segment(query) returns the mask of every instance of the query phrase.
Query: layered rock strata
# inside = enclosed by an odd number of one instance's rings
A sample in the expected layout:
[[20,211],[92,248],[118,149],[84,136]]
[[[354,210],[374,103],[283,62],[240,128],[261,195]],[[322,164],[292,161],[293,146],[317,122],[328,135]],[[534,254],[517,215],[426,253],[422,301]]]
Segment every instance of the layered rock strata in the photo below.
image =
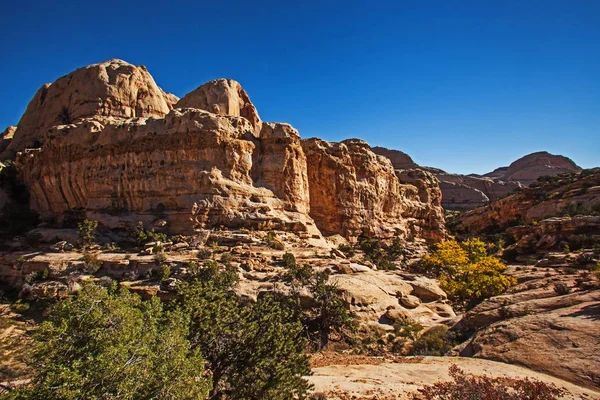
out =
[[339,233],[352,240],[361,236],[385,238],[402,237],[442,238],[445,234],[443,215],[439,202],[437,180],[425,175],[402,182],[387,158],[377,156],[365,142],[353,140],[335,144],[316,139],[302,141],[297,131],[288,124],[263,123],[248,95],[237,81],[221,79],[204,84],[179,100],[160,89],[144,67],[136,67],[117,59],[80,69],[43,88],[33,99],[17,127],[8,150],[21,152],[16,161],[21,178],[29,189],[32,209],[44,219],[61,221],[72,212],[80,212],[110,228],[124,228],[140,220],[173,233],[190,233],[195,225],[189,220],[193,208],[196,228],[227,227],[302,231],[314,236]]

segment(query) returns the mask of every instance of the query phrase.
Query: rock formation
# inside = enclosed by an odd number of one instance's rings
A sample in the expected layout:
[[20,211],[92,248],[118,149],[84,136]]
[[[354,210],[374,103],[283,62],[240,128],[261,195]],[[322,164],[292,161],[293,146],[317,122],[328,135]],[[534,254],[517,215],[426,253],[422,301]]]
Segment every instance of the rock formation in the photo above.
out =
[[173,95],[168,95],[158,87],[144,66],[137,67],[120,60],[113,59],[108,61],[81,68],[57,80],[53,83],[43,85],[32,99],[18,124],[13,140],[7,149],[9,156],[28,147],[40,147],[48,130],[58,125],[67,125],[86,118],[102,116],[120,118],[153,117],[164,117],[172,108]]
[[[339,233],[347,237],[369,236],[382,237],[392,237],[399,232],[405,237],[411,235],[440,239],[444,236],[443,213],[435,195],[429,196],[423,180],[418,180],[422,190],[411,184],[402,184],[398,178],[391,163],[387,158],[376,155],[364,141],[356,139],[345,140],[340,143],[331,143],[318,139],[310,139],[301,142],[307,158],[311,215],[322,232],[329,234]],[[429,181],[430,185],[437,189],[437,182]],[[430,221],[432,214],[438,219],[434,222]]]
[[452,174],[436,168],[419,166],[406,154],[400,151],[387,149],[382,147],[376,147],[372,149],[376,154],[384,156],[390,159],[395,169],[404,169],[419,168],[432,173],[439,179],[442,192],[442,203],[444,208],[454,210],[466,210],[482,206],[488,203],[505,197],[516,190],[528,186],[542,176],[553,176],[563,173],[569,173],[581,170],[573,161],[565,157],[550,154],[546,152],[539,152],[530,154],[515,161],[508,167],[501,167],[490,173],[481,176],[474,174],[470,175]]
[[496,201],[487,206],[472,210],[460,216],[453,224],[458,232],[467,233],[478,233],[492,229],[501,229],[513,225],[526,224],[563,214],[585,214],[600,207],[600,171],[592,172],[588,174],[576,173],[561,178],[557,177],[552,180],[543,182],[524,189],[519,193]]
[[443,213],[439,203],[439,191],[436,179],[424,173],[401,184],[389,159],[375,155],[365,142],[353,140],[337,143],[314,140],[302,141],[294,128],[286,124],[262,122],[248,95],[237,81],[221,79],[204,84],[179,100],[160,89],[144,67],[136,67],[116,59],[80,69],[39,90],[21,119],[7,151],[20,152],[15,164],[31,195],[31,208],[44,219],[61,221],[72,212],[80,212],[110,228],[124,228],[137,221],[160,225],[170,233],[191,233],[190,211],[198,227],[246,227],[300,231],[313,235],[340,233],[348,238],[363,236],[386,238],[395,236],[440,239],[445,235]]
[[509,167],[502,167],[485,175],[487,177],[492,177],[499,180],[508,182],[517,181],[527,186],[535,181],[541,176],[554,176],[563,173],[570,173],[578,171],[581,169],[569,158],[559,155],[554,155],[543,151],[529,154],[511,163]]
[[262,122],[255,107],[251,102],[249,97],[238,82],[231,79],[218,79],[200,86],[200,87],[186,95],[175,104],[174,108],[195,108],[205,110],[215,114],[244,117],[253,125],[256,136],[260,134]]
[[[509,273],[517,278],[520,283],[505,294],[486,300],[465,315],[454,329],[459,331],[476,332],[470,339],[456,349],[461,356],[483,358],[523,366],[561,378],[587,387],[600,388],[600,356],[597,351],[600,335],[599,323],[600,315],[600,282],[595,287],[577,287],[577,279],[592,283],[593,278],[583,278],[578,272],[565,274],[555,268],[537,268],[527,267],[510,268]],[[569,293],[558,294],[553,288],[560,283],[569,288]]]
[[0,154],[2,154],[10,144],[14,136],[14,132],[16,131],[16,127],[14,126],[9,126],[1,133],[0,134]]

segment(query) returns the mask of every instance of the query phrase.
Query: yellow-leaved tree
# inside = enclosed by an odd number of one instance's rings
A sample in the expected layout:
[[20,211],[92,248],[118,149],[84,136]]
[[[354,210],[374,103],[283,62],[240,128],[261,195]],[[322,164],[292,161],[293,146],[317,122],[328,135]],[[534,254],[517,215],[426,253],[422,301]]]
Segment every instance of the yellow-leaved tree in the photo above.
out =
[[460,243],[454,240],[445,241],[438,244],[434,253],[423,257],[423,267],[439,275],[441,288],[448,294],[449,298],[464,305],[469,309],[484,299],[500,294],[510,287],[516,284],[516,279],[504,274],[506,267],[498,258],[487,254],[485,243],[479,239],[470,239]]

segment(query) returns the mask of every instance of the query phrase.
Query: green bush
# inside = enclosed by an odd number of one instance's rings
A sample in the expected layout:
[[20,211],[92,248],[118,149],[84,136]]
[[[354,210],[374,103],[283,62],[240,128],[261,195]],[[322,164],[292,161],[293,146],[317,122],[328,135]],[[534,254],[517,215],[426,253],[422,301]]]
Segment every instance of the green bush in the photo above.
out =
[[149,231],[144,229],[144,225],[142,221],[139,221],[137,225],[134,230],[134,237],[138,245],[142,246],[150,242],[166,242],[168,238],[166,234],[160,232],[156,232],[153,230]]
[[158,277],[160,281],[163,281],[167,279],[171,276],[171,268],[169,265],[163,264],[160,267],[159,273]]
[[310,385],[301,377],[310,373],[310,369],[305,351],[306,342],[302,333],[302,326],[296,318],[293,310],[284,307],[270,295],[260,297],[256,303],[243,304],[231,289],[231,283],[226,271],[220,271],[213,263],[204,267],[198,278],[182,284],[179,290],[182,306],[192,318],[191,342],[200,348],[205,357],[213,379],[213,387],[209,395],[210,399],[268,399],[301,398],[305,396]]
[[193,347],[187,338],[189,334],[189,317],[179,309],[166,310],[157,297],[145,303],[136,295],[124,290],[108,289],[86,283],[77,296],[60,301],[50,309],[47,321],[43,322],[36,331],[31,356],[33,376],[31,383],[9,392],[8,399],[140,399],[193,399],[206,398],[210,385],[210,379],[206,377],[203,359],[199,350]]
[[97,232],[96,231],[98,226],[98,222],[86,219],[77,225],[77,231],[79,239],[80,244],[83,248],[87,248],[91,246],[94,242],[97,236]]
[[448,352],[453,346],[451,342],[448,338],[448,328],[444,326],[439,325],[431,328],[424,332],[418,339],[413,342],[411,349],[411,355],[418,355],[441,356]]
[[296,259],[294,255],[292,253],[286,252],[282,257],[284,265],[288,268],[292,268],[296,266]]
[[554,291],[560,296],[568,294],[571,292],[571,289],[566,283],[562,282],[558,282],[554,284]]
[[84,269],[87,273],[91,274],[95,274],[99,271],[102,266],[102,261],[98,259],[97,255],[88,251],[84,251],[82,259],[84,263]]
[[29,303],[22,300],[17,300],[17,301],[11,304],[10,307],[13,311],[17,313],[22,314],[26,312],[30,309],[30,305]]

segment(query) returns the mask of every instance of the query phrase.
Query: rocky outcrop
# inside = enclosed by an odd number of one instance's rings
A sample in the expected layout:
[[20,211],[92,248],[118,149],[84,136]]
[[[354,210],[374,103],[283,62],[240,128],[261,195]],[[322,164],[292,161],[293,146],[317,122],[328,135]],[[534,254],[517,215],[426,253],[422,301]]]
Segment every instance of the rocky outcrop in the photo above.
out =
[[11,156],[27,148],[41,146],[49,129],[58,125],[66,125],[77,122],[82,119],[98,116],[120,118],[155,117],[160,118],[165,116],[172,108],[173,95],[168,95],[158,87],[145,67],[132,65],[121,60],[115,59],[78,69],[52,83],[43,85],[32,99],[18,124],[14,137],[3,157]]
[[541,176],[553,176],[564,173],[570,173],[578,171],[581,169],[569,158],[559,155],[555,155],[542,151],[527,155],[511,163],[509,167],[499,168],[492,172],[485,175],[487,177],[493,177],[500,180],[509,182],[514,181],[520,182],[526,186],[534,182]]
[[[203,227],[220,226],[306,230],[307,214],[297,212],[307,202],[305,164],[296,165],[289,157],[293,155],[302,161],[300,139],[294,131],[277,130],[282,142],[276,144],[266,140],[259,152],[253,126],[244,118],[218,115],[195,109],[172,110],[164,119],[137,118],[125,124],[111,118],[84,119],[75,124],[58,126],[49,131],[42,151],[28,151],[17,159],[18,167],[31,193],[31,207],[44,218],[61,218],[71,210],[84,209],[90,217],[111,228],[122,228],[139,220],[151,223],[159,219],[167,221],[166,230],[175,233],[191,233],[192,225],[189,221],[191,209],[196,203],[198,222]],[[281,199],[269,188],[254,184],[250,173],[254,165],[253,176],[275,190]],[[273,178],[271,171],[279,167],[278,179]],[[280,154],[274,160],[267,157],[276,151]],[[253,157],[263,158],[255,167]]]
[[392,149],[388,149],[383,147],[376,146],[371,149],[375,154],[383,156],[388,158],[392,163],[394,169],[411,169],[419,167],[412,159],[409,155],[401,151]]
[[[477,331],[469,340],[455,350],[462,356],[482,358],[520,365],[564,379],[586,387],[600,388],[600,356],[596,350],[600,340],[600,280],[592,284],[595,278],[585,271],[565,274],[552,268],[542,270],[532,267],[511,267],[508,272],[521,282],[501,296],[488,299],[467,313],[454,329],[465,332]],[[564,292],[557,292],[554,288],[560,284],[567,288]]]
[[198,229],[220,226],[301,231],[319,237],[319,229],[326,234],[340,234],[353,239],[362,236],[386,238],[399,237],[444,238],[445,231],[437,180],[426,173],[409,176],[401,183],[389,159],[375,155],[364,141],[351,140],[334,144],[319,140],[301,141],[299,133],[288,124],[262,122],[248,95],[237,81],[219,79],[201,86],[179,100],[160,89],[144,67],[136,67],[117,59],[80,69],[41,90],[32,101],[17,128],[9,150],[24,150],[16,159],[17,168],[31,195],[31,208],[46,220],[61,221],[72,212],[80,212],[110,228],[125,228],[138,220],[173,233],[191,233],[190,213]]
[[563,214],[570,214],[574,215],[589,213],[598,208],[600,203],[600,172],[593,172],[589,173],[577,173],[536,184],[529,188],[524,188],[517,194],[498,200],[486,206],[475,209],[461,215],[453,224],[458,232],[465,233],[479,233],[490,229],[495,230],[502,229],[512,225],[527,224]]
[[444,208],[455,210],[466,210],[481,206],[506,196],[515,190],[524,186],[518,182],[506,182],[491,178],[471,175],[451,174],[440,169],[428,167],[423,167],[416,164],[407,154],[397,150],[393,150],[380,147],[374,147],[373,150],[376,154],[386,157],[391,161],[395,169],[399,170],[420,168],[419,169],[431,173],[438,179],[442,194],[442,204]]
[[403,237],[412,236],[440,238],[446,234],[440,219],[435,230],[429,230],[431,222],[424,222],[424,214],[439,211],[426,210],[420,214],[416,214],[420,208],[437,207],[432,201],[425,203],[419,195],[419,189],[411,184],[401,184],[389,159],[376,155],[363,140],[351,139],[338,143],[331,143],[318,139],[311,139],[301,142],[307,158],[311,215],[319,229],[326,234],[340,234],[348,238],[356,238],[360,236],[390,237],[399,236]]
[[175,104],[175,108],[195,108],[205,110],[216,114],[242,117],[248,120],[254,128],[255,135],[258,136],[261,130],[262,122],[255,107],[251,102],[249,97],[238,82],[231,79],[217,79],[202,85],[182,98]]
[[507,182],[480,177],[468,176],[458,174],[437,173],[436,176],[440,181],[440,185],[443,195],[443,206],[448,209],[459,210],[470,209],[484,205],[490,202],[507,196],[514,191],[524,186],[519,182]]
[[16,132],[16,127],[14,126],[9,126],[1,133],[0,134],[0,154],[2,154],[7,148],[10,144],[14,136],[15,130]]

